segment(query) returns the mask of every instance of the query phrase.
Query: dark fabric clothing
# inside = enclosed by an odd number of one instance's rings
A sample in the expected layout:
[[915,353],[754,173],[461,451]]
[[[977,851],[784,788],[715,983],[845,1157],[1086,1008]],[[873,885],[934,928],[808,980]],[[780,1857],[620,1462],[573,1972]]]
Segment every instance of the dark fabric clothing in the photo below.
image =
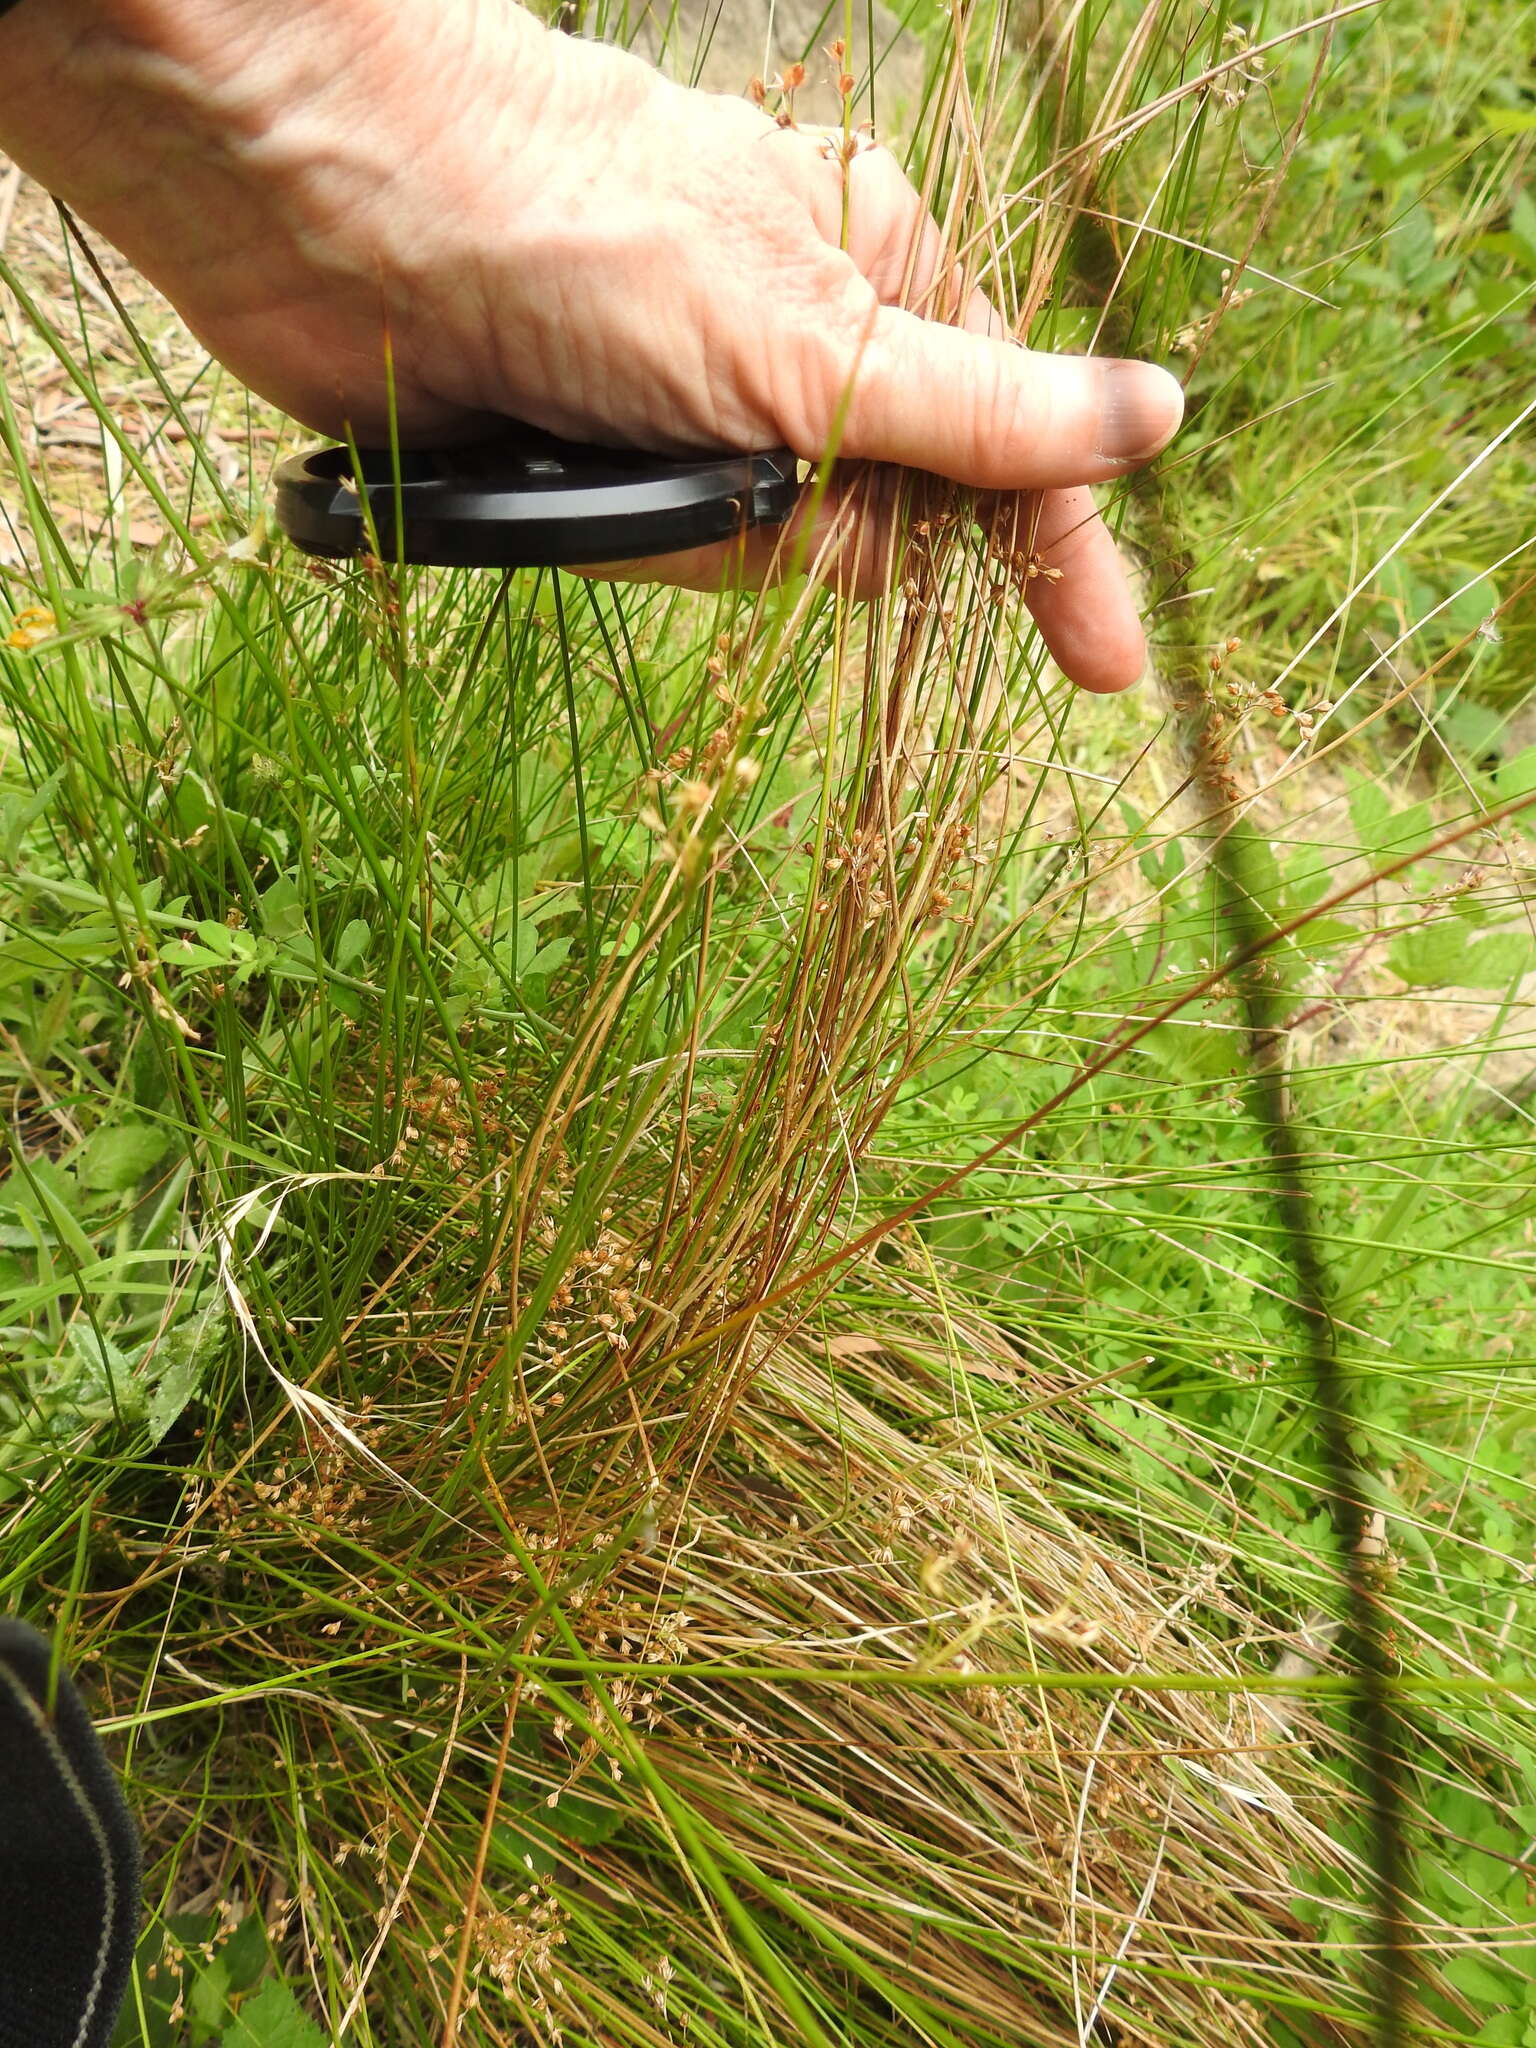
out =
[[136,1829],[77,1691],[61,1671],[49,1712],[51,1658],[48,1643],[18,1621],[0,1618],[0,2048],[107,2048],[127,1981],[139,1920],[140,1854]]

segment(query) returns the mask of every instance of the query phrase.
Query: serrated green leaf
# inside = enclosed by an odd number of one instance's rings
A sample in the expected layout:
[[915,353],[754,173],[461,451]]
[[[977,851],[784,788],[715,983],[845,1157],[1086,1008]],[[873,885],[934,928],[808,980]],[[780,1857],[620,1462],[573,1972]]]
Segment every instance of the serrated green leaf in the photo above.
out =
[[273,1978],[247,1999],[243,1999],[220,2036],[220,2048],[327,2048],[325,2036],[303,2009],[289,1984]]
[[1487,705],[1468,699],[1451,705],[1437,720],[1438,728],[1461,752],[1474,762],[1496,753],[1508,721],[1502,714]]
[[1375,848],[1385,821],[1391,816],[1391,804],[1385,792],[1377,782],[1360,777],[1349,790],[1348,803],[1352,823],[1363,847],[1369,849]]
[[166,1157],[174,1142],[164,1131],[145,1124],[127,1123],[103,1126],[92,1134],[79,1158],[78,1171],[81,1185],[94,1191],[118,1193],[129,1191]]
[[87,1415],[104,1416],[116,1412],[128,1415],[142,1414],[145,1405],[142,1384],[135,1378],[133,1362],[116,1344],[82,1320],[70,1324],[65,1339],[68,1353],[80,1368],[68,1389],[69,1403]]
[[197,1315],[172,1328],[151,1354],[151,1364],[160,1373],[147,1404],[146,1425],[152,1447],[160,1444],[200,1388],[223,1331],[223,1306],[214,1300]]
[[1501,989],[1510,985],[1531,964],[1532,948],[1528,934],[1510,929],[1480,936],[1462,919],[1446,918],[1398,937],[1388,952],[1388,964],[1401,979],[1413,986]]

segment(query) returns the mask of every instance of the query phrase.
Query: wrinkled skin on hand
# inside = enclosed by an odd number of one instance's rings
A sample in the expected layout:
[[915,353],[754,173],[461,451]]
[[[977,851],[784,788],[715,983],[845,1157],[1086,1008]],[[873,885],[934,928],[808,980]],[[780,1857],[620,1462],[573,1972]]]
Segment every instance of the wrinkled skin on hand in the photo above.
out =
[[[825,136],[782,128],[746,101],[680,88],[624,52],[551,33],[505,0],[252,0],[63,0],[71,91],[87,85],[112,112],[110,127],[35,143],[0,106],[0,136],[163,288],[211,351],[257,390],[317,429],[380,441],[389,431],[386,333],[402,439],[469,439],[494,415],[521,418],[563,435],[669,451],[788,444],[799,456],[904,464],[1023,500],[1018,525],[1056,576],[1031,579],[1025,592],[1057,660],[1084,687],[1113,690],[1135,681],[1145,659],[1141,631],[1116,552],[1085,487],[1121,476],[1168,441],[1183,409],[1177,384],[1160,369],[1030,353],[1011,342],[986,300],[959,287],[935,227],[889,151],[869,146],[845,165]],[[844,576],[867,594],[888,570],[880,520],[871,514],[844,547]],[[719,580],[725,550],[626,566],[626,572],[705,587]],[[733,553],[749,578],[767,573],[778,536],[759,533]]]

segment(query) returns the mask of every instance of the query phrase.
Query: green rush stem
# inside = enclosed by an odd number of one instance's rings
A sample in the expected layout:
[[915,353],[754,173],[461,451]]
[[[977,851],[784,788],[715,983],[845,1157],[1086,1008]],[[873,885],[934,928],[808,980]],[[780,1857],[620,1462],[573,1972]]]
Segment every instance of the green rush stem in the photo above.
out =
[[[117,1735],[261,1699],[303,1694],[337,1672],[390,1664],[406,1647],[418,1655],[466,1653],[472,1663],[544,1681],[614,1679],[670,1686],[693,1682],[841,1688],[851,1691],[917,1691],[944,1695],[988,1688],[1038,1694],[1187,1696],[1215,1698],[1352,1701],[1358,1699],[1367,1682],[1360,1675],[1211,1673],[1195,1671],[1075,1671],[1039,1666],[955,1670],[930,1664],[848,1665],[716,1659],[654,1661],[556,1651],[522,1652],[502,1645],[402,1627],[388,1642],[244,1684],[213,1687],[198,1697],[101,1718],[96,1724],[101,1734]],[[1388,1698],[1461,1700],[1476,1705],[1493,1698],[1509,1699],[1529,1710],[1532,1681],[1475,1676],[1390,1674],[1379,1687]],[[378,1620],[374,1613],[333,1595],[323,1600],[324,1611],[364,1623]]]
[[[1275,961],[1284,934],[1248,878],[1253,837],[1219,761],[1222,726],[1213,697],[1209,647],[1217,637],[1199,600],[1166,607],[1159,673],[1183,781],[1196,816],[1191,829],[1206,846],[1225,933],[1224,947],[1249,1054],[1248,1109],[1264,1144],[1278,1231],[1295,1283],[1286,1295],[1286,1313],[1296,1329],[1297,1365],[1315,1403],[1320,1456],[1345,1611],[1339,1655],[1353,1673],[1352,1712],[1368,1819],[1373,1938],[1367,1945],[1373,1996],[1371,2031],[1374,2048],[1409,2048],[1407,2003],[1416,1974],[1411,1958],[1411,1854],[1407,1840],[1405,1781],[1410,1768],[1408,1719],[1392,1701],[1395,1662],[1390,1644],[1390,1620],[1370,1579],[1368,1486],[1358,1442],[1357,1375],[1339,1351],[1330,1277],[1317,1215],[1311,1158],[1284,1080],[1289,996]],[[1167,569],[1167,592],[1191,583],[1191,563],[1169,485],[1154,472],[1134,486],[1148,540]]]
[[[1261,955],[1238,973],[1237,988],[1252,1060],[1247,1101],[1271,1162],[1274,1207],[1295,1283],[1286,1308],[1297,1330],[1297,1351],[1316,1406],[1319,1447],[1326,1478],[1345,1605],[1345,1634],[1339,1650],[1359,1674],[1353,1700],[1370,1828],[1375,1938],[1371,1951],[1377,2003],[1371,2019],[1377,2048],[1407,2048],[1407,1997],[1412,1980],[1410,1907],[1411,1855],[1407,1840],[1404,1781],[1410,1766],[1411,1725],[1392,1697],[1395,1668],[1388,1617],[1373,1586],[1366,1534],[1370,1512],[1357,1430],[1356,1374],[1339,1352],[1328,1268],[1319,1232],[1309,1150],[1288,1104],[1284,1065],[1283,988],[1263,976]],[[1270,924],[1243,883],[1249,839],[1235,831],[1219,835],[1211,860],[1226,915],[1245,944]]]
[[973,1157],[811,1265],[673,1346],[656,1361],[658,1368],[669,1366],[736,1333],[771,1310],[846,1266],[970,1181],[979,1171],[1017,1147],[1021,1140],[1043,1125],[1094,1080],[1115,1067],[1162,1026],[1211,995],[1274,946],[1424,860],[1469,837],[1486,832],[1536,806],[1536,791],[1451,827],[1427,845],[1386,863],[1341,888],[1221,961],[1207,973],[1111,1042],[1033,1112],[1017,1121]]
[[571,747],[572,787],[582,850],[582,896],[587,955],[589,971],[596,973],[597,957],[596,921],[590,864],[587,851],[589,842],[585,787],[581,764],[582,754],[569,635],[560,571],[554,568],[549,574],[557,625],[567,719]]

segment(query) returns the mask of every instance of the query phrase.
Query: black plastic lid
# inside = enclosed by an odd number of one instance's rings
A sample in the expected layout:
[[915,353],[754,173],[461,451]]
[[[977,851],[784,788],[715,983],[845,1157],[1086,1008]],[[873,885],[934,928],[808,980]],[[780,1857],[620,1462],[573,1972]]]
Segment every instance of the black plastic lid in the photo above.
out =
[[[359,451],[358,462],[383,556],[416,564],[475,567],[564,566],[631,560],[725,541],[749,528],[786,520],[798,496],[796,460],[788,450],[672,459],[563,441],[520,425],[490,441],[457,449],[398,453],[404,550],[396,544],[394,458],[388,450]],[[305,553],[336,559],[357,556],[369,547],[350,450],[335,444],[289,458],[277,470],[276,516],[283,532]]]

